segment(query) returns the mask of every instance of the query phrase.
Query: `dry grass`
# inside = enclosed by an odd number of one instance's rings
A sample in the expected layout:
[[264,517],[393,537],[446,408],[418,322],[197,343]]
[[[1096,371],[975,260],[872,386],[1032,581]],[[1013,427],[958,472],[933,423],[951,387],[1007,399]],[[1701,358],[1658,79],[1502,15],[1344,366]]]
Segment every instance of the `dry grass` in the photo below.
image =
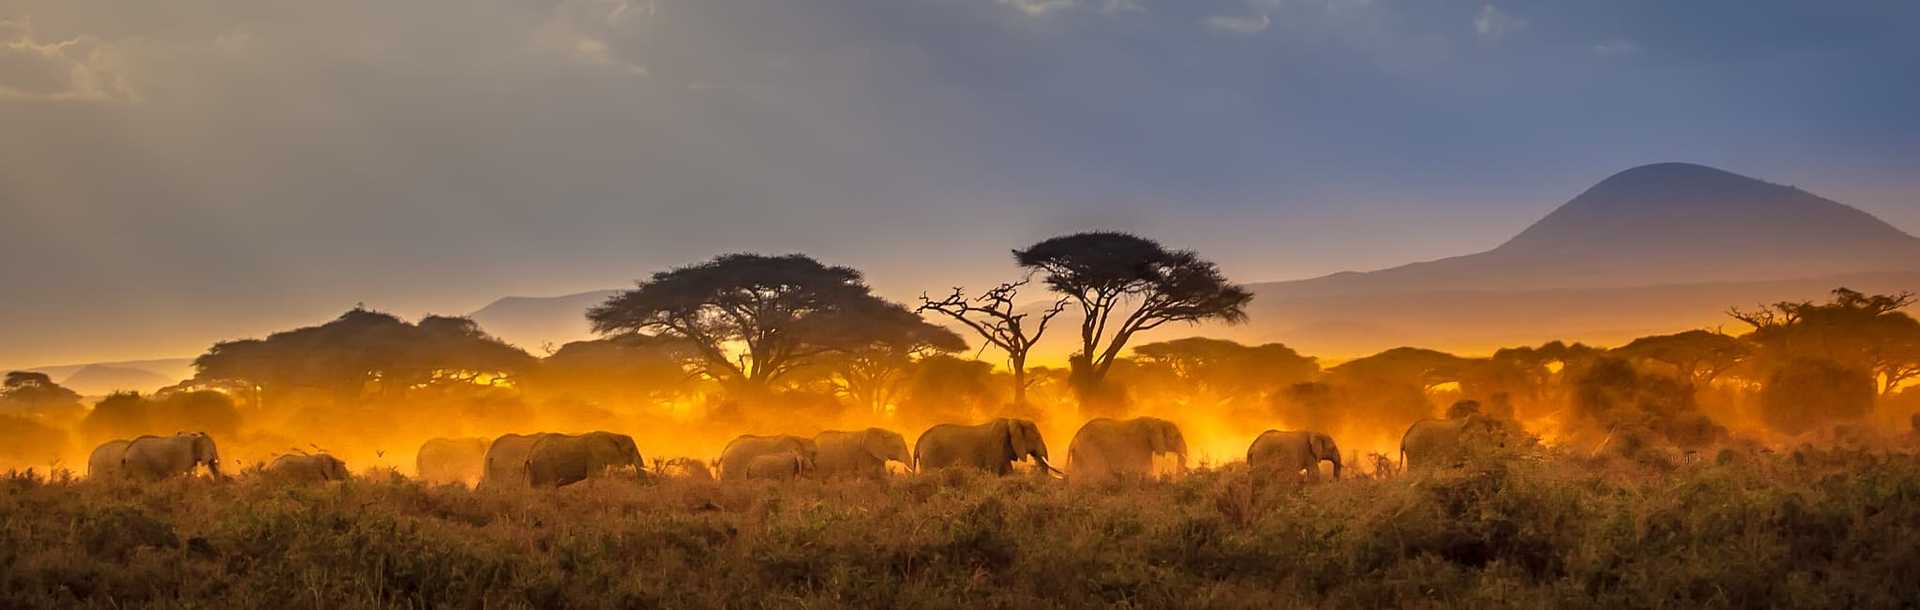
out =
[[370,475],[345,483],[299,487],[245,476],[228,482],[181,480],[146,486],[16,474],[0,483],[0,607],[144,606],[308,608],[394,607],[911,608],[1591,607],[1595,608],[1912,607],[1920,587],[1920,464],[1910,457],[1745,455],[1670,468],[1597,464],[1551,457],[1483,462],[1461,471],[1303,486],[1253,481],[1234,465],[1172,482],[1070,487],[1048,479],[945,472],[872,483],[717,484],[712,482],[600,480],[558,490],[504,492],[428,486],[392,476]]

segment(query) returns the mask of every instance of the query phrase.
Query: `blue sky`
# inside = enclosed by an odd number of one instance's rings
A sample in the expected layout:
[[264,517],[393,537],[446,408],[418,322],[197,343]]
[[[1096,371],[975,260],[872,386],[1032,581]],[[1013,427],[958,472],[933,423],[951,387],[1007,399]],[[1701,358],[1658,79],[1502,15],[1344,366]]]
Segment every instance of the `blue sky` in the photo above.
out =
[[1007,250],[1058,232],[1122,228],[1202,251],[1242,281],[1285,279],[1464,253],[1491,247],[1606,175],[1645,162],[1688,160],[1801,187],[1874,212],[1912,233],[1920,222],[1920,2],[1220,0],[186,0],[158,4],[86,0],[0,0],[0,275],[0,366],[195,353],[212,341],[322,320],[360,301],[405,315],[467,312],[505,294],[553,294],[610,286],[727,250],[798,251],[867,270],[879,290],[898,299],[948,285],[994,282],[1013,274]]

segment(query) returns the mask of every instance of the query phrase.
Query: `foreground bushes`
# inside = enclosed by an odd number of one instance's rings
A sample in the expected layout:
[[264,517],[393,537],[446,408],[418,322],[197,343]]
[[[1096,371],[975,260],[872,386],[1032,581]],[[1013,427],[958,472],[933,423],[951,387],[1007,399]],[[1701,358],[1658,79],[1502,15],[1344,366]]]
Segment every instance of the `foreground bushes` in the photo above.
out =
[[1353,480],[1305,487],[1249,480],[1238,468],[1202,472],[1177,482],[1079,488],[1040,478],[992,478],[950,471],[883,483],[727,485],[687,482],[596,481],[556,491],[476,492],[379,476],[306,488],[250,479],[221,483],[187,479],[149,486],[14,475],[0,486],[0,606],[417,607],[921,607],[925,608],[1158,607],[1904,607],[1920,597],[1920,465],[1910,458],[1748,456],[1664,472],[1607,470],[1568,460],[1487,462],[1464,470],[1386,480]]

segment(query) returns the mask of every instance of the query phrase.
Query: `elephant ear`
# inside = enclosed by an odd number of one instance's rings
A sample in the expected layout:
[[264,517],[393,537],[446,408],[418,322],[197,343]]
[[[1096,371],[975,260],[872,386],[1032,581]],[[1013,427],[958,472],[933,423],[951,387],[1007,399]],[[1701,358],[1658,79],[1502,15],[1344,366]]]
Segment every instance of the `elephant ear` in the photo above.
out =
[[1188,453],[1188,449],[1182,432],[1175,423],[1162,421],[1162,426],[1170,453],[1184,455]]
[[1002,418],[995,420],[991,426],[992,437],[999,439],[1002,445],[1005,458],[1010,461],[1018,461],[1022,455],[1021,451],[1023,444],[1019,437],[1019,431],[1010,419]]
[[1338,461],[1339,458],[1337,446],[1328,434],[1320,433],[1314,433],[1312,437],[1312,442],[1314,454],[1318,457]]
[[1153,448],[1154,453],[1175,453],[1175,438],[1176,432],[1170,422],[1152,418],[1148,423],[1150,428]]
[[869,429],[861,432],[863,449],[873,457],[883,462],[887,460],[890,453],[888,440],[883,431],[876,429]]
[[1016,447],[1015,460],[1031,455],[1037,456],[1044,452],[1044,445],[1036,423],[1026,420],[1014,420],[1015,436],[1020,439]]

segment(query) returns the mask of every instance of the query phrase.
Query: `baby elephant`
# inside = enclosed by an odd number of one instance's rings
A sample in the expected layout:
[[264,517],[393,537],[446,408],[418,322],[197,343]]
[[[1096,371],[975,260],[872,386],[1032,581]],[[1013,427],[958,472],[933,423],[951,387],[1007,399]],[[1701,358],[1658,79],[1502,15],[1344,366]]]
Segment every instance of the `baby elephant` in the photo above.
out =
[[746,468],[747,479],[785,481],[792,480],[805,476],[813,469],[813,462],[800,452],[785,452],[758,456],[749,461]]
[[1331,437],[1321,432],[1267,430],[1254,440],[1248,450],[1247,463],[1255,472],[1293,476],[1304,471],[1308,481],[1319,480],[1319,461],[1331,462],[1333,479],[1341,478],[1342,464],[1339,448]]
[[263,472],[288,481],[311,482],[342,481],[350,477],[345,461],[329,454],[319,453],[317,454],[293,454],[281,455],[264,468]]

